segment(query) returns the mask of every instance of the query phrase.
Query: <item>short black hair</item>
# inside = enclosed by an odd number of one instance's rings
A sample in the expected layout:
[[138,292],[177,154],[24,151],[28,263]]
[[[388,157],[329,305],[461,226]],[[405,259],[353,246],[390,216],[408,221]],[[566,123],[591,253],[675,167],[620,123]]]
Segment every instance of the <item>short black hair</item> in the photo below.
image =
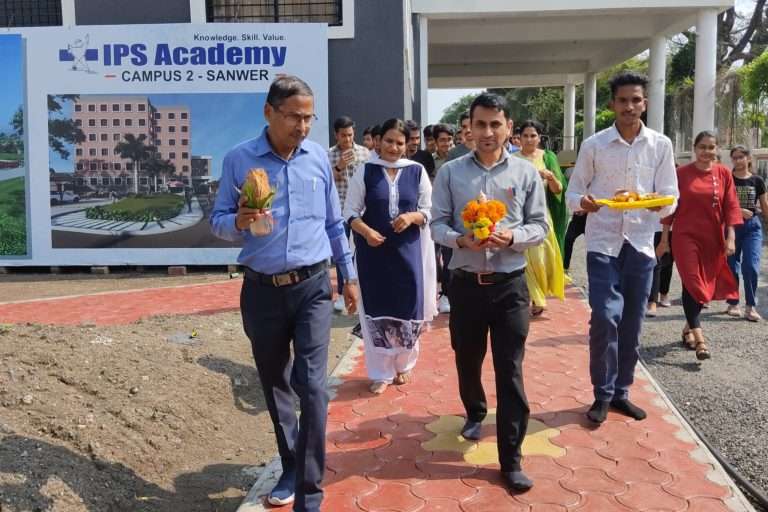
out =
[[616,93],[619,87],[630,85],[641,86],[643,90],[643,94],[645,95],[648,86],[649,80],[647,76],[638,72],[630,70],[625,70],[612,77],[609,83],[611,91],[611,99],[615,98]]
[[460,115],[458,124],[461,126],[461,123],[466,119],[470,119],[470,114],[467,110]]
[[424,127],[423,131],[423,135],[425,139],[432,138],[434,138],[433,131],[433,129],[434,125],[428,125]]
[[279,77],[271,83],[265,102],[275,108],[280,107],[285,100],[294,96],[306,96],[313,97],[314,95],[312,90],[306,82],[295,76],[289,75],[285,75]]
[[367,135],[371,135],[372,137],[372,133],[374,128],[373,126],[367,126],[363,131],[363,136]]
[[406,120],[404,124],[409,133],[409,137],[410,137],[410,133],[414,131],[420,131],[420,127],[418,123],[414,120]]
[[391,118],[384,122],[381,126],[381,131],[380,135],[382,136],[391,130],[395,130],[402,134],[407,140],[411,134],[407,129],[406,124],[401,120],[397,118]]
[[506,100],[500,95],[485,92],[476,97],[471,104],[469,111],[470,120],[476,107],[481,107],[495,110],[504,114],[505,118],[508,118],[507,105]]
[[441,133],[446,133],[452,138],[454,135],[454,130],[448,124],[441,123],[433,125],[432,129],[433,139],[437,139]]
[[533,128],[536,130],[537,134],[541,136],[543,132],[543,125],[535,120],[526,120],[517,127],[515,128],[514,133],[521,134],[527,128]]
[[334,132],[338,132],[343,129],[350,128],[354,128],[355,124],[351,118],[347,116],[341,116],[334,121]]
[[375,137],[383,135],[382,128],[382,126],[377,124],[378,125],[374,125],[371,131],[371,136],[375,138]]

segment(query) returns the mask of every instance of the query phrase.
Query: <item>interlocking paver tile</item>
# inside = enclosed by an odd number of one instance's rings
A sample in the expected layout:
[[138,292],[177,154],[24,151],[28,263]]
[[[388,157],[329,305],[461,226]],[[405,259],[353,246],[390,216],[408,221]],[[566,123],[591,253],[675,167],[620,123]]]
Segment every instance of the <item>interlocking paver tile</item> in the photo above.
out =
[[619,503],[614,497],[603,494],[585,492],[587,493],[582,493],[582,501],[576,509],[579,512],[630,512],[632,509],[626,507]]
[[[330,494],[326,494],[323,502],[322,509],[323,511],[332,512],[361,512],[362,509],[357,505],[357,500],[356,496],[350,495]],[[270,508],[269,511],[279,510]],[[290,507],[286,507],[286,510],[290,510]]]
[[380,482],[392,481],[412,485],[428,479],[429,475],[418,466],[418,464],[410,460],[400,460],[398,461],[385,463],[375,470],[367,471],[361,467],[359,471],[365,471],[367,478],[373,481]]
[[644,511],[657,509],[675,511],[682,511],[687,508],[688,502],[683,499],[666,492],[662,487],[656,484],[644,483],[633,483],[627,492],[615,497],[619,502],[633,510]]
[[411,486],[411,492],[431,504],[432,499],[437,498],[449,498],[461,502],[467,501],[476,495],[478,490],[475,488],[465,484],[459,480],[428,480]]
[[707,473],[712,470],[712,466],[697,461],[693,459],[688,451],[674,450],[665,450],[660,453],[659,458],[650,461],[651,466],[657,469],[673,474],[695,475],[700,478],[704,478]]
[[409,485],[393,482],[382,482],[378,493],[364,496],[358,499],[358,503],[363,510],[370,512],[390,511],[407,512],[416,512],[424,509],[425,501],[413,495]]
[[533,488],[526,492],[515,495],[516,499],[524,503],[531,504],[553,504],[568,507],[576,506],[580,501],[580,494],[568,490],[561,485],[559,481],[544,478],[540,478],[535,481]]
[[730,511],[730,508],[722,501],[718,499],[706,498],[696,498],[689,500],[689,507],[687,512],[723,512]]
[[617,480],[630,483],[635,482],[641,482],[659,484],[671,482],[672,478],[671,474],[655,469],[646,460],[634,458],[622,458],[617,461],[617,466],[608,471],[608,475]]
[[658,457],[658,452],[654,449],[649,448],[632,441],[625,440],[623,441],[611,441],[605,446],[597,449],[598,454],[611,459],[618,460],[625,458],[637,458],[649,461]]
[[461,509],[465,512],[528,512],[530,508],[526,505],[513,499],[505,489],[501,487],[483,487],[478,490],[477,495],[471,499],[461,504]]
[[372,493],[378,489],[378,484],[367,479],[362,476],[352,475],[345,478],[323,486],[326,494],[346,495],[356,497],[367,495]]
[[579,468],[574,471],[571,477],[561,481],[562,485],[567,489],[577,493],[588,491],[595,492],[601,492],[614,495],[619,494],[627,489],[626,485],[615,480],[609,477],[604,471],[592,468]]
[[689,500],[696,497],[713,498],[727,498],[731,494],[728,488],[719,485],[707,479],[693,478],[688,478],[684,475],[677,475],[672,483],[663,484],[664,489],[675,495]]
[[587,467],[608,471],[616,468],[616,461],[603,457],[597,453],[594,449],[579,447],[566,447],[566,455],[557,459],[558,464],[574,470]]

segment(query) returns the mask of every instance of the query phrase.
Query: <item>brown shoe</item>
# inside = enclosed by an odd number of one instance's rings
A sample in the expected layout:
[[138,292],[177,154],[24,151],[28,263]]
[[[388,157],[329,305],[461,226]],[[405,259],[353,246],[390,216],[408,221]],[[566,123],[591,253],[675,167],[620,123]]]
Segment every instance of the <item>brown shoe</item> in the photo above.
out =
[[744,318],[749,321],[754,322],[758,322],[762,320],[762,318],[757,312],[754,307],[748,307],[745,314]]

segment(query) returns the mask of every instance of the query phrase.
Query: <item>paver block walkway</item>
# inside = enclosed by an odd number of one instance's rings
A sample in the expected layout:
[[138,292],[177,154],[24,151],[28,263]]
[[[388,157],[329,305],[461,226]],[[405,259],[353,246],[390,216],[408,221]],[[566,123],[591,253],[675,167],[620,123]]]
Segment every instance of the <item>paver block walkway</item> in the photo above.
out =
[[0,323],[35,323],[59,325],[73,325],[84,324],[107,325],[129,324],[143,318],[159,315],[205,314],[238,309],[241,281],[237,279],[223,282],[100,293],[89,295],[0,303]]
[[[441,315],[422,339],[421,355],[411,384],[390,388],[381,396],[370,395],[361,353],[337,389],[329,410],[324,512],[423,512],[666,511],[744,511],[753,510],[716,463],[678,419],[641,368],[630,397],[649,412],[648,419],[639,422],[610,411],[606,422],[596,429],[584,416],[593,399],[588,369],[587,323],[589,311],[576,290],[570,289],[566,301],[552,301],[544,318],[532,322],[524,366],[526,386],[532,417],[524,447],[523,467],[536,484],[528,493],[510,493],[500,480],[493,413],[485,420],[482,439],[476,444],[459,437],[464,412],[458,393],[454,356],[449,340],[446,315]],[[496,398],[490,352],[482,376],[491,407]],[[264,510],[289,511],[290,507],[271,508],[246,502],[239,511]],[[261,481],[262,491],[270,489],[271,482]]]

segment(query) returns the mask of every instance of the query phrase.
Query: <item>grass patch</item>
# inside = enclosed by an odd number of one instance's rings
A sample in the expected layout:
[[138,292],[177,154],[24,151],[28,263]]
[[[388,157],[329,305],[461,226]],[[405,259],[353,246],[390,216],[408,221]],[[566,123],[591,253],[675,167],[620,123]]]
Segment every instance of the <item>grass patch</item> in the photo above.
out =
[[13,255],[23,256],[27,254],[26,241],[25,186],[23,177],[0,181],[0,255],[6,256]]
[[185,202],[183,197],[173,194],[160,194],[148,196],[140,195],[123,199],[113,204],[105,206],[97,206],[86,209],[86,217],[90,219],[122,221],[145,222],[156,220],[167,220],[177,216],[184,206]]
[[22,155],[15,153],[6,153],[0,152],[0,160],[19,161],[22,159],[23,155]]

